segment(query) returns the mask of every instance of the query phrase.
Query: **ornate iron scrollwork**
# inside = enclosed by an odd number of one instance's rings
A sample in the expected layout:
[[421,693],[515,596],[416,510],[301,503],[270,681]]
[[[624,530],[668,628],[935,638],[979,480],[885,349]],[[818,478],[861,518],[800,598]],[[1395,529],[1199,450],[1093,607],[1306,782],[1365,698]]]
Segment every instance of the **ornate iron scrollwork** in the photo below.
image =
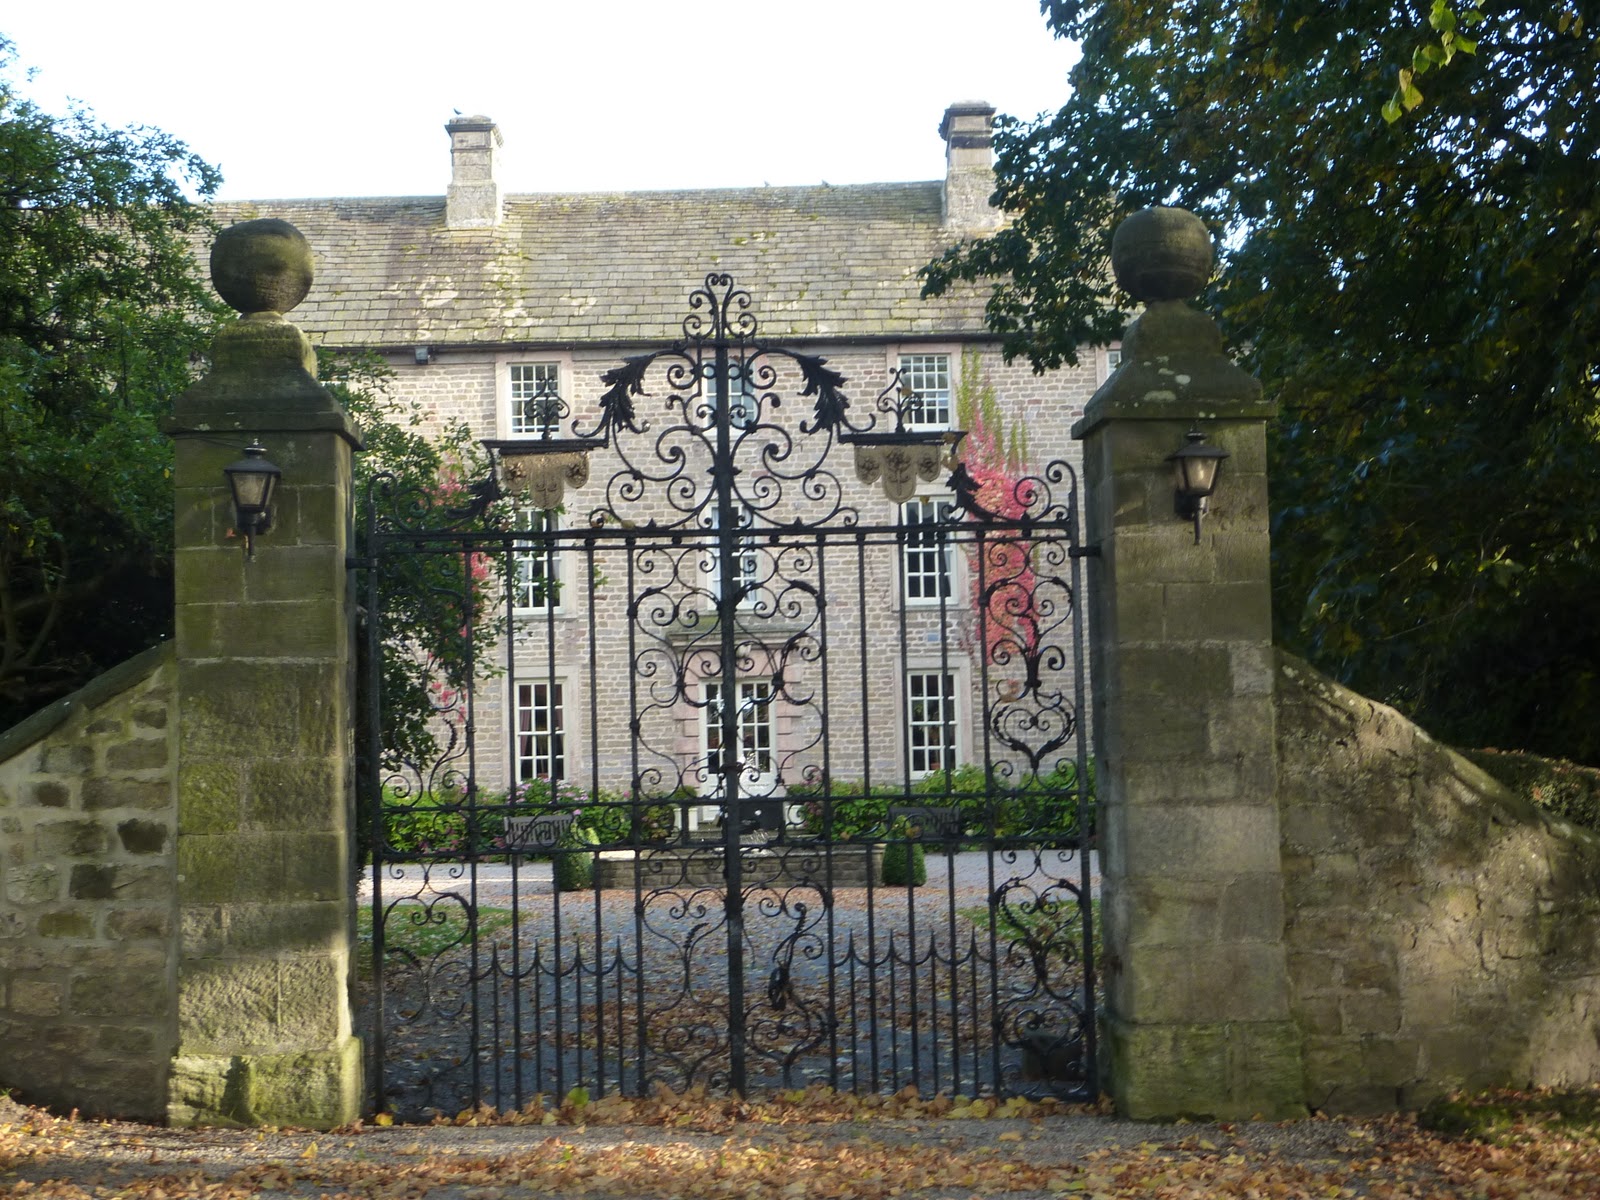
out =
[[[489,729],[513,745],[542,736],[470,674],[439,691],[430,754],[405,751],[369,726],[372,778],[375,1077],[398,1105],[453,1113],[478,1102],[514,1107],[581,1082],[598,1091],[825,1082],[860,1089],[1093,1091],[1094,980],[1090,922],[1092,825],[1083,737],[1076,481],[1065,463],[1004,480],[958,462],[961,433],[922,426],[922,399],[895,379],[870,405],[853,406],[843,372],[823,358],[761,343],[749,293],[714,271],[693,291],[678,340],[604,372],[597,415],[578,418],[548,389],[523,416],[534,437],[492,443],[502,475],[448,497],[404,494],[381,480],[369,496],[370,583],[414,569],[439,595],[426,620],[445,638],[495,622],[509,634],[505,656],[478,672],[520,685],[521,656],[538,658],[537,679],[589,686],[589,757],[626,761],[626,778],[521,780],[497,793],[476,742]],[[887,713],[922,705],[923,763],[890,773],[868,753]],[[384,654],[413,654],[410,679],[429,677],[426,640],[384,635],[383,599],[370,586],[369,665]],[[518,529],[497,516],[506,478],[528,482],[532,506],[571,509],[572,521]],[[882,887],[880,858],[890,844],[928,857],[928,887]],[[919,672],[930,691],[916,698],[866,684],[879,653]],[[903,508],[939,482],[952,494],[913,529]],[[965,763],[936,709],[966,703]],[[911,603],[902,580],[914,555],[930,586]],[[854,729],[835,715],[844,690],[858,692]],[[851,739],[862,757],[852,772],[840,767],[838,746]],[[517,570],[542,584],[509,599]],[[614,461],[609,478],[587,481],[589,462]],[[839,474],[830,456],[843,445],[856,461]],[[581,867],[596,874],[580,891],[564,890]],[[615,683],[600,703],[602,658]]]

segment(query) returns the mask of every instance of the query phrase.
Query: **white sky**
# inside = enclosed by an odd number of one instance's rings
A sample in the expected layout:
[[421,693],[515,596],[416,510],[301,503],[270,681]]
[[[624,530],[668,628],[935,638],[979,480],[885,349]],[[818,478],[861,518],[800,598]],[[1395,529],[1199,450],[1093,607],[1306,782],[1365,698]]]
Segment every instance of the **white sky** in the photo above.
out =
[[449,180],[448,138],[442,127],[455,111],[493,116],[505,137],[499,176],[507,192],[574,191],[920,180],[944,174],[938,121],[950,101],[983,98],[1005,113],[1029,118],[1063,103],[1075,48],[1052,38],[1034,0],[755,0],[695,6],[652,0],[481,0],[178,3],[172,0],[17,0],[0,19],[0,32],[14,43],[20,91],[50,112],[63,112],[70,96],[111,125],[149,124],[178,137],[224,172],[220,199],[442,194]]

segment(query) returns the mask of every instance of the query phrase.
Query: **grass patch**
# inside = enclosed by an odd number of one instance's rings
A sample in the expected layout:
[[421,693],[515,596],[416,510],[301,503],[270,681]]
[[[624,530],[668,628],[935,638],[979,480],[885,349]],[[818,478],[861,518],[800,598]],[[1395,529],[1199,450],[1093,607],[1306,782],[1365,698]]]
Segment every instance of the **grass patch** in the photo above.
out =
[[[997,934],[1005,939],[1025,939],[1049,943],[1064,937],[1079,938],[1078,903],[1075,899],[1045,900],[1037,905],[1014,904],[992,912],[988,905],[960,909],[959,914],[981,930],[989,930],[992,922],[997,921]],[[1089,904],[1097,940],[1100,933],[1100,906],[1098,898],[1091,898]]]
[[[431,910],[426,905],[401,903],[389,909],[385,922],[385,950],[391,953],[408,953],[422,959],[431,958],[452,948],[467,946],[471,932],[465,908],[453,903],[436,904]],[[479,907],[476,929],[480,941],[512,925],[514,913],[509,908]],[[357,938],[365,959],[369,959],[373,940],[373,911],[370,905],[360,905],[357,911]]]
[[1418,1115],[1421,1127],[1443,1134],[1499,1145],[1508,1145],[1551,1134],[1600,1144],[1600,1084],[1584,1088],[1536,1089],[1525,1091],[1497,1090],[1470,1096],[1454,1096],[1434,1102]]

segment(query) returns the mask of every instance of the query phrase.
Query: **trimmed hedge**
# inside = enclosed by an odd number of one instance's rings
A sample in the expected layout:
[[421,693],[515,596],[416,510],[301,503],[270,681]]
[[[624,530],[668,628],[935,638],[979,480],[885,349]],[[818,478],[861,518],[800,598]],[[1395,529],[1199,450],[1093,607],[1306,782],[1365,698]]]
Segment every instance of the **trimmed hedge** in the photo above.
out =
[[[667,797],[637,802],[620,793],[601,791],[596,796],[574,783],[538,779],[519,786],[515,794],[479,792],[474,802],[461,792],[426,794],[411,800],[386,792],[383,813],[383,840],[386,859],[450,859],[464,856],[470,848],[479,859],[504,855],[504,823],[506,816],[569,812],[575,815],[574,830],[588,831],[596,848],[665,844],[675,839],[681,804],[705,803],[699,794],[684,788]],[[821,784],[790,784],[784,802],[801,806],[806,833],[839,841],[888,838],[890,805],[918,804],[959,809],[964,837],[1048,841],[1075,836],[1079,832],[1074,764],[1066,762],[1047,775],[997,779],[991,798],[982,767],[970,764],[903,784],[864,786],[860,783],[834,780],[826,802]],[[1088,765],[1084,797],[1089,825],[1093,825],[1095,779],[1092,762]],[[364,851],[369,821],[362,821]]]
[[[554,813],[574,813],[574,829],[590,833],[589,844],[604,847],[661,844],[674,838],[680,802],[700,803],[698,795],[682,789],[669,800],[636,803],[619,793],[603,791],[594,796],[575,783],[564,781],[553,787],[548,780],[536,779],[520,785],[515,794],[480,791],[474,803],[462,792],[428,793],[411,800],[386,791],[382,820],[386,859],[463,857],[470,845],[478,859],[504,855],[504,824],[506,817]],[[362,821],[364,858],[368,843],[365,834],[370,822]]]
[[595,850],[596,836],[593,831],[576,825],[552,852],[552,876],[555,890],[563,892],[579,891],[589,888],[594,882],[596,857]]
[[536,779],[520,786],[514,794],[480,791],[474,799],[462,792],[425,793],[415,798],[401,798],[386,789],[383,808],[383,839],[386,858],[447,858],[463,856],[470,848],[478,858],[504,853],[504,819],[510,815],[528,815],[547,812],[577,812],[588,796],[574,784],[564,782],[553,787],[548,780]]
[[[889,806],[919,803],[960,809],[963,832],[972,837],[1033,838],[1043,840],[1078,833],[1075,765],[1067,762],[1045,776],[1025,775],[1015,782],[998,777],[991,801],[982,766],[966,764],[950,772],[936,772],[906,784],[883,784],[866,789],[861,782],[834,780],[828,792],[832,804],[822,799],[825,788],[820,783],[791,785],[788,790],[788,802],[801,805],[807,832],[817,835],[828,833],[837,841],[886,836]],[[1087,765],[1084,800],[1091,831],[1093,826],[1095,783],[1093,762]]]

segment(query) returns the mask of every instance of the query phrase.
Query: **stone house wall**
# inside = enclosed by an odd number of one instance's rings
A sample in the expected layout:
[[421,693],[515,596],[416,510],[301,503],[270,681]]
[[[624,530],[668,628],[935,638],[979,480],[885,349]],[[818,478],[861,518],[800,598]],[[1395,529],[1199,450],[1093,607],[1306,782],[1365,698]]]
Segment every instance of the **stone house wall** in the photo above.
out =
[[1315,1108],[1346,1113],[1414,1108],[1451,1089],[1591,1083],[1600,1077],[1600,835],[1548,817],[1392,710],[1342,688],[1292,657],[1279,656],[1277,675],[1280,793],[1292,1011],[1303,1035],[1307,1101]]
[[[969,585],[973,572],[971,544],[956,551],[955,586],[948,610],[899,603],[895,553],[884,545],[871,552],[864,581],[855,570],[854,553],[842,540],[828,558],[831,766],[837,779],[894,778],[901,772],[905,738],[901,678],[906,670],[933,670],[947,662],[961,692],[958,744],[963,762],[983,760],[981,675]],[[614,736],[619,714],[630,713],[633,670],[625,554],[615,542],[601,544],[592,581],[577,549],[562,556],[562,604],[553,619],[540,612],[516,617],[514,649],[497,648],[491,656],[498,673],[482,682],[474,699],[473,769],[480,783],[493,792],[512,786],[513,696],[517,684],[555,679],[566,685],[566,773],[578,783],[626,792],[634,770],[630,740]],[[993,341],[943,342],[956,380],[972,372],[974,388],[991,390],[1002,433],[1025,445],[1026,470],[1037,472],[1056,459],[1078,466],[1082,451],[1069,432],[1106,369],[1104,354],[1083,346],[1078,365],[1038,376],[1022,362],[1007,364]],[[480,438],[496,435],[498,414],[496,353],[457,350],[420,365],[407,354],[390,355],[391,393],[421,410],[424,430],[437,433],[450,420],[464,421]],[[854,417],[861,418],[888,383],[899,352],[920,347],[887,342],[864,344],[808,342],[803,347],[843,374]],[[582,427],[598,422],[603,373],[646,347],[574,348],[566,358],[564,396]],[[690,771],[700,750],[702,709],[646,704],[651,750],[676,745],[673,761],[644,761],[641,770]],[[843,501],[867,524],[893,523],[897,511],[876,486],[855,479],[851,447],[835,444],[824,464],[840,481]],[[816,759],[817,731],[807,726],[815,706],[779,706],[774,715],[787,779],[795,782]],[[582,529],[625,463],[614,446],[592,454],[587,485],[567,494],[561,526]],[[796,426],[811,414],[798,374],[774,356],[781,407],[761,417],[791,431],[798,460],[814,453],[821,438],[807,438]],[[645,435],[621,434],[634,461],[661,471],[653,446],[658,430],[675,419],[665,411],[663,379],[653,378],[639,415],[651,426]],[[699,573],[699,550],[685,550],[675,565],[685,587],[706,585]],[[658,504],[639,516],[672,518],[660,484],[647,492]],[[758,320],[785,297],[755,296]],[[869,649],[867,679],[856,668],[863,637]],[[815,666],[804,681],[790,675],[800,695],[817,682]],[[660,583],[663,555],[654,554],[655,575],[637,586]],[[594,583],[595,628],[588,627],[590,583]],[[921,489],[926,494],[948,495],[942,480]],[[601,728],[590,728],[591,690]],[[646,626],[632,633],[647,645]],[[684,305],[693,280],[684,280]]]
[[174,657],[169,643],[142,653],[0,736],[0,1088],[14,1088],[23,1100],[96,1114],[159,1119],[166,1112],[166,1076],[175,1041],[175,939]]
[[[725,273],[747,296],[759,343],[820,356],[846,377],[853,418],[868,414],[902,354],[947,355],[956,389],[970,354],[979,363],[1014,445],[1036,470],[1055,459],[1081,461],[1069,431],[1109,366],[1109,350],[1081,346],[1077,365],[1037,375],[1026,362],[1006,363],[983,318],[987,288],[964,284],[939,297],[923,297],[917,272],[957,240],[995,228],[991,107],[978,101],[951,105],[939,126],[945,178],[911,183],[619,193],[504,194],[495,177],[501,130],[486,116],[458,117],[449,123],[449,189],[445,196],[246,201],[218,207],[220,220],[281,217],[306,234],[316,255],[315,278],[295,320],[319,347],[379,355],[392,371],[388,392],[420,414],[419,431],[435,434],[458,422],[480,438],[510,437],[513,365],[553,366],[561,396],[584,427],[597,422],[602,373],[632,354],[661,349],[689,333],[690,295],[706,287],[708,272]],[[511,783],[515,682],[560,682],[565,697],[568,777],[624,791],[634,774],[625,740],[615,736],[635,670],[621,597],[625,564],[615,553],[599,566],[594,629],[576,603],[546,626],[540,615],[517,618],[517,637],[493,654],[496,675],[472,693],[473,747],[451,766],[490,791]],[[971,602],[957,591],[944,630],[932,621],[931,605],[897,604],[886,566],[866,587],[871,609],[855,601],[847,562],[830,565],[830,595],[852,594],[829,611],[830,643],[868,645],[871,670],[839,673],[829,703],[831,726],[857,740],[833,756],[839,778],[903,771],[905,702],[868,704],[866,698],[901,697],[904,671],[935,672],[952,656],[963,759],[980,761],[978,664],[961,627],[976,624]],[[701,746],[700,707],[658,704],[653,744],[682,743],[653,766],[677,775]],[[830,464],[864,523],[892,521],[895,509],[856,480],[849,448],[836,446]],[[613,449],[592,455],[588,488],[566,499],[568,528],[594,508],[622,463]],[[669,420],[660,403],[667,390],[653,384],[638,410],[653,432],[633,439],[636,456],[654,457],[648,442]],[[811,405],[782,379],[780,423],[796,426]],[[700,583],[697,547],[670,565],[684,591]],[[786,742],[796,748],[815,738],[796,712]],[[589,579],[568,578],[565,593],[578,602]],[[857,735],[870,715],[876,727],[869,751]],[[665,499],[642,520],[674,517]],[[771,672],[752,663],[747,680]]]

